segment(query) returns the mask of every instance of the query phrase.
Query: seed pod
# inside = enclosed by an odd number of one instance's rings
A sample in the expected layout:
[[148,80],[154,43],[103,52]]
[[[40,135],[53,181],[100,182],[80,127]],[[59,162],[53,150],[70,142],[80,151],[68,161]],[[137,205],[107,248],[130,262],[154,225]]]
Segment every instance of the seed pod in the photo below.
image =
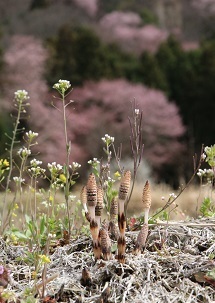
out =
[[107,230],[103,229],[100,229],[100,235],[101,251],[102,251],[104,260],[110,260],[111,258],[111,241],[108,234]]
[[99,185],[97,189],[97,203],[95,209],[95,215],[100,217],[103,209],[103,191],[101,186]]
[[91,219],[94,219],[95,217],[95,207],[97,203],[97,188],[95,175],[92,173],[91,173],[88,179],[86,187],[87,195],[87,204],[89,212]]
[[110,219],[111,221],[115,221],[117,217],[118,211],[118,202],[116,198],[113,198],[111,202],[110,209]]
[[120,200],[124,200],[125,201],[127,197],[130,186],[131,176],[131,172],[129,171],[125,171],[124,175],[122,176],[119,190],[119,198]]
[[137,238],[135,247],[134,252],[137,255],[141,253],[141,252],[145,247],[146,240],[148,235],[148,224],[146,223],[144,223],[139,233]]

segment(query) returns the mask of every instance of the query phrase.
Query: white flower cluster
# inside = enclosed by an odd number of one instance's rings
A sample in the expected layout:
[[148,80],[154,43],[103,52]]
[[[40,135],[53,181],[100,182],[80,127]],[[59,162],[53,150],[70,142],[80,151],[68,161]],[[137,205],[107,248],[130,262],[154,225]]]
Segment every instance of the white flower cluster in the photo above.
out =
[[171,193],[170,192],[169,197],[174,199],[177,198],[177,194],[176,196],[175,193]]
[[25,101],[29,99],[30,98],[27,91],[25,90],[18,90],[14,93],[16,101],[20,102],[21,101]]
[[45,174],[46,170],[42,168],[39,166],[37,167],[32,167],[27,170],[35,177],[37,177],[37,176]]
[[206,155],[205,153],[202,153],[201,158],[203,160],[205,160],[207,156]]
[[19,183],[24,183],[25,181],[25,179],[20,177],[14,176],[16,177],[13,177],[14,182]]
[[30,155],[31,155],[31,150],[26,148],[27,147],[22,147],[24,148],[20,148],[17,153],[21,158],[24,158]]
[[60,173],[62,172],[63,166],[59,164],[56,164],[56,162],[51,162],[53,163],[48,163],[48,165],[47,165],[49,170],[53,176],[55,176]]
[[105,136],[101,138],[103,142],[109,145],[114,142],[114,137],[112,137],[107,134],[105,134]]
[[76,162],[72,162],[72,163],[73,164],[68,166],[72,169],[75,170],[81,167],[81,164],[80,164]]
[[197,174],[200,178],[205,177],[209,179],[213,178],[214,176],[214,171],[211,169],[199,169],[197,173]]
[[88,161],[88,164],[93,165],[94,165],[97,164],[95,165],[100,164],[100,162],[97,158],[93,158],[93,159]]
[[40,175],[45,174],[45,171],[47,171],[39,166],[40,165],[42,164],[42,161],[36,160],[35,158],[30,161],[31,168],[28,169],[28,170],[34,177],[38,177]]
[[34,132],[32,132],[31,130],[28,132],[26,132],[26,136],[30,139],[32,140],[33,139],[38,136],[38,133]]
[[65,93],[71,86],[70,81],[66,80],[61,80],[61,79],[57,82],[59,83],[54,84],[53,88],[56,89],[61,93]]
[[35,158],[30,161],[30,165],[33,167],[36,167],[42,164],[42,161],[36,160]]

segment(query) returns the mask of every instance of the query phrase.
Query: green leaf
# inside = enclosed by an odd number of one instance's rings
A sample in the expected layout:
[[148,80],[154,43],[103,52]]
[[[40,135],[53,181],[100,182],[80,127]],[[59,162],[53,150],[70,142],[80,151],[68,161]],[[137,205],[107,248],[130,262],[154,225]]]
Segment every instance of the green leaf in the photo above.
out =
[[41,219],[40,224],[40,235],[43,235],[45,230],[45,222],[46,224],[45,220],[45,216],[44,215]]

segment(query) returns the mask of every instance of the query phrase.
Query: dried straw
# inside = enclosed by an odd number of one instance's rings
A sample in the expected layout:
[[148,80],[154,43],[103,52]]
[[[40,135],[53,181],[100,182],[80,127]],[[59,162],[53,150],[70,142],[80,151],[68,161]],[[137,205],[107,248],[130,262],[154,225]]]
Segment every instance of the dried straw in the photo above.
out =
[[[202,219],[188,222],[177,222],[177,224],[170,224],[150,226],[150,232],[144,253],[137,256],[132,255],[138,232],[126,232],[126,264],[121,264],[114,258],[108,261],[98,261],[95,265],[90,238],[83,236],[70,240],[70,244],[62,247],[57,247],[51,257],[51,262],[47,267],[47,278],[58,272],[59,277],[47,284],[47,293],[53,295],[58,292],[62,284],[64,284],[63,297],[57,302],[102,302],[102,293],[105,299],[105,290],[107,290],[108,302],[144,303],[178,303],[204,302],[211,303],[215,301],[215,288],[203,279],[207,272],[214,269],[215,265],[211,255],[215,253],[215,219],[206,220]],[[34,282],[31,275],[32,268],[23,260],[27,253],[27,247],[7,245],[4,240],[0,238],[0,259],[2,264],[6,264],[11,271],[11,282],[8,287],[17,297],[22,295],[25,288],[34,287]],[[90,285],[83,286],[81,282],[83,268],[87,269]]]

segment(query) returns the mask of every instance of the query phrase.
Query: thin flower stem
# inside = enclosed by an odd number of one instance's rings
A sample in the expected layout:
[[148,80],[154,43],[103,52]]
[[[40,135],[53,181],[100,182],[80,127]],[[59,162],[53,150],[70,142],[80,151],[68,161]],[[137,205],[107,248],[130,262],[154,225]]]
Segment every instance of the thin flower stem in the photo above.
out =
[[1,219],[1,234],[4,234],[5,228],[7,227],[9,214],[8,213],[6,220],[5,217],[6,210],[7,204],[7,200],[9,188],[10,181],[13,168],[13,153],[14,145],[16,141],[16,137],[20,120],[23,104],[24,103],[20,102],[19,101],[18,112],[14,128],[13,133],[11,140],[10,148],[9,153],[9,170],[5,189],[5,193],[3,199],[3,207]]
[[66,168],[65,175],[66,179],[65,190],[65,196],[66,208],[68,221],[69,237],[71,234],[71,223],[70,219],[69,202],[69,194],[70,180],[69,167],[70,149],[70,145],[68,141],[67,126],[66,112],[66,108],[67,104],[65,102],[65,96],[63,92],[62,96],[63,106],[63,112],[64,128],[64,132],[66,148]]

